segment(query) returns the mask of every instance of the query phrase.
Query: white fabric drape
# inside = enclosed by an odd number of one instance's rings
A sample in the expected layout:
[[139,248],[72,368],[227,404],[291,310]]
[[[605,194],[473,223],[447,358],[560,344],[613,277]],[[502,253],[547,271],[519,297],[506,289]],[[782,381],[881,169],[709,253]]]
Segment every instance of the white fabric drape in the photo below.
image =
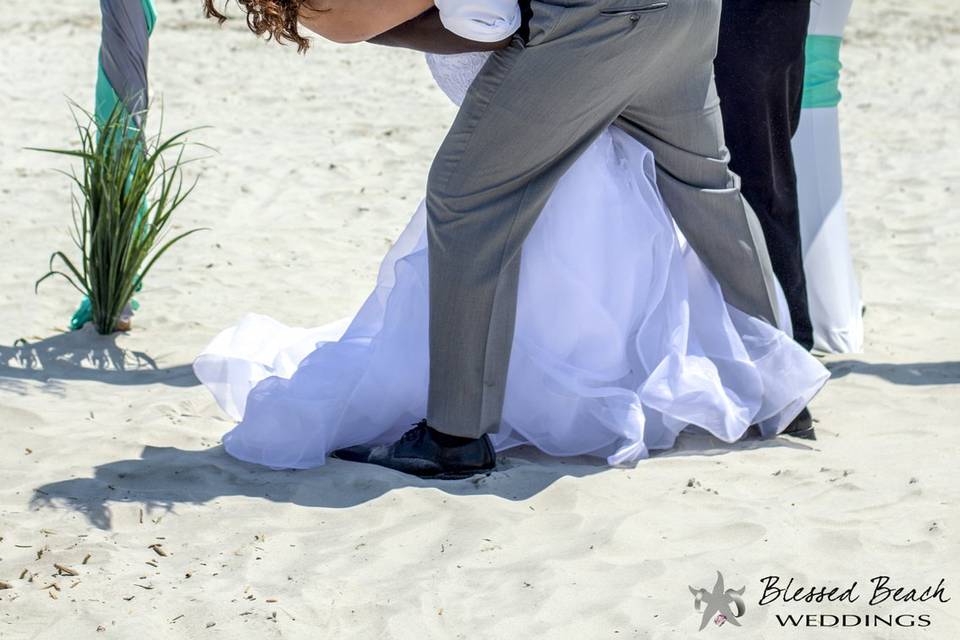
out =
[[[847,216],[844,204],[838,110],[834,108],[803,109],[799,130],[793,141],[798,184],[804,259],[810,311],[814,332],[815,348],[826,352],[848,353],[861,351],[863,343],[862,301],[849,243]],[[852,0],[814,0],[811,6],[810,34],[841,36],[851,8]]]

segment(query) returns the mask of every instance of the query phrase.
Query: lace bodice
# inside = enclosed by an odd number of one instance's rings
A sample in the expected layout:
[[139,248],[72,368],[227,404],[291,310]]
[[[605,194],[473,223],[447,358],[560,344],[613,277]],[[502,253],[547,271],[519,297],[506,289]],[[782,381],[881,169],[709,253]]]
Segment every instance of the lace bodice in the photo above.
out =
[[427,63],[434,78],[441,90],[457,105],[461,105],[471,84],[490,54],[482,52],[451,55],[444,55],[426,54]]

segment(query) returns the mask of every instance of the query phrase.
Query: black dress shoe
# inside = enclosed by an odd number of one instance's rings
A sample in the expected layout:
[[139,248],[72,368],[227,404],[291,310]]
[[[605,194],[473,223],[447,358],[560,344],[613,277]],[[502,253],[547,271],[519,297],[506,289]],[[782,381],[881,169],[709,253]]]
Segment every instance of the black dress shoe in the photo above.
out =
[[808,409],[804,408],[801,412],[781,434],[803,439],[810,440],[816,440],[816,436],[812,416]]
[[496,464],[496,456],[489,438],[486,434],[477,439],[467,439],[448,436],[432,429],[424,419],[393,444],[370,447],[362,445],[336,450],[330,455],[343,460],[374,464],[417,476],[422,478],[453,479],[467,478],[473,475],[492,471]]

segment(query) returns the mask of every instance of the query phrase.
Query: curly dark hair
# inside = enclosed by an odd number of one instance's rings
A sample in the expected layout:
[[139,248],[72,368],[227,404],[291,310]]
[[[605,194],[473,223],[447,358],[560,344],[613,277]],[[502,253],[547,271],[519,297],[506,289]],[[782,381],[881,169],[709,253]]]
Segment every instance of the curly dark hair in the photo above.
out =
[[[246,12],[246,23],[250,30],[258,36],[266,35],[267,40],[274,40],[281,44],[291,43],[296,44],[300,54],[306,52],[310,45],[310,41],[298,32],[298,17],[301,7],[307,4],[309,0],[236,0],[237,4]],[[205,17],[217,19],[221,25],[228,17],[215,7],[216,0],[203,0]],[[225,0],[223,11],[230,0]]]

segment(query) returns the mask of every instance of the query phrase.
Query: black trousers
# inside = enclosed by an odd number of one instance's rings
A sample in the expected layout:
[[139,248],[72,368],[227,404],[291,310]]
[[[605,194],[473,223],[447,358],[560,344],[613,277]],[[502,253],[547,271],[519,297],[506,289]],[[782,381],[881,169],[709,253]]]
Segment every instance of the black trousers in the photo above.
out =
[[774,270],[784,290],[793,322],[795,340],[807,349],[812,349],[813,338],[803,266],[796,176],[790,140],[799,126],[804,70],[805,43],[810,10],[810,0],[723,0],[718,53],[715,63],[717,89],[720,96],[726,142],[731,154],[730,168],[742,179],[741,191],[756,213],[762,225]]

